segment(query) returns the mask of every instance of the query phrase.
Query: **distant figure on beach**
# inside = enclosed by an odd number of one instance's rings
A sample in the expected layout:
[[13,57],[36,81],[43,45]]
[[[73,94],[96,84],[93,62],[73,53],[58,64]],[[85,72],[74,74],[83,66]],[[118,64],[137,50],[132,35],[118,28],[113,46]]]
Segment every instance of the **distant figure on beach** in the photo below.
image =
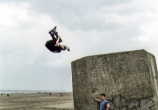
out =
[[61,92],[60,91],[61,98],[63,96]]
[[50,97],[52,94],[53,93],[49,93]]
[[8,97],[11,95],[7,94],[7,98]]
[[3,95],[1,92],[1,97]]
[[47,41],[45,45],[47,48],[49,50],[54,53],[60,53],[62,51],[68,49],[66,50],[70,51],[70,48],[68,46],[64,45],[60,45],[60,44],[62,41],[61,37],[59,36],[57,31],[56,30],[57,26],[56,26],[51,30],[49,32],[50,36],[51,34],[52,40]]
[[94,98],[94,100],[100,103],[100,110],[109,110],[110,108],[110,106],[107,100],[106,101],[106,96],[103,92],[100,96],[100,99]]

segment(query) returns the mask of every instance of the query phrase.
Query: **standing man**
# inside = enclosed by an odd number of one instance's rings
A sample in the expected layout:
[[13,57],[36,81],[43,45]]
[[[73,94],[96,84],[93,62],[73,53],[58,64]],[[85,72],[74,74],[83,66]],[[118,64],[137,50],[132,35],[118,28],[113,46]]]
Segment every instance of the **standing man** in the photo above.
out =
[[100,96],[100,99],[94,98],[94,100],[100,103],[100,110],[109,110],[110,108],[110,106],[107,100],[106,101],[106,96],[103,92]]

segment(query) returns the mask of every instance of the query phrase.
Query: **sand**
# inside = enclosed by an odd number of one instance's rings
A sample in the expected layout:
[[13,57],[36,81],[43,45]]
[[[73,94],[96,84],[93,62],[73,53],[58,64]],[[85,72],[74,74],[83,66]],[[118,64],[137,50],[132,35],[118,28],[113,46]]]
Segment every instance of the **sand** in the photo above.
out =
[[62,98],[61,95],[58,93],[53,93],[52,95],[45,93],[23,93],[19,94],[10,94],[10,96],[8,97],[5,95],[0,96],[0,110],[73,110],[73,100],[72,93],[63,93],[63,94]]

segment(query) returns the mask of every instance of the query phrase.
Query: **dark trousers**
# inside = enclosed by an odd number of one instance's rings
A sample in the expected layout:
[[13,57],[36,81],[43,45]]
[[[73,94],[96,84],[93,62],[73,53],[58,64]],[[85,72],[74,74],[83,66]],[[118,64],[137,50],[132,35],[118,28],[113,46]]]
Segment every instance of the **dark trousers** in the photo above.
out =
[[[53,40],[53,41],[57,42],[55,41],[58,39],[58,35],[57,31],[54,35],[52,32],[49,32],[49,33],[51,36]],[[63,42],[62,41],[62,39],[60,37],[59,43]],[[56,39],[55,37],[56,35]]]

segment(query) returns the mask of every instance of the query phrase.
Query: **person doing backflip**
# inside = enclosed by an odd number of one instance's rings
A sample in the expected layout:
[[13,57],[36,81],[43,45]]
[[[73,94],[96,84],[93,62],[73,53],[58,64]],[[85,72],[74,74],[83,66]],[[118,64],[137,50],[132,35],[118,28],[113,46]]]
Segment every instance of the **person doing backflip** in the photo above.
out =
[[60,45],[60,44],[62,41],[61,37],[59,36],[56,28],[58,27],[56,26],[51,30],[49,32],[50,36],[51,34],[52,40],[47,41],[45,45],[47,49],[54,53],[61,53],[59,52],[63,51],[67,49],[69,52],[70,50],[70,48],[68,46],[64,45]]

